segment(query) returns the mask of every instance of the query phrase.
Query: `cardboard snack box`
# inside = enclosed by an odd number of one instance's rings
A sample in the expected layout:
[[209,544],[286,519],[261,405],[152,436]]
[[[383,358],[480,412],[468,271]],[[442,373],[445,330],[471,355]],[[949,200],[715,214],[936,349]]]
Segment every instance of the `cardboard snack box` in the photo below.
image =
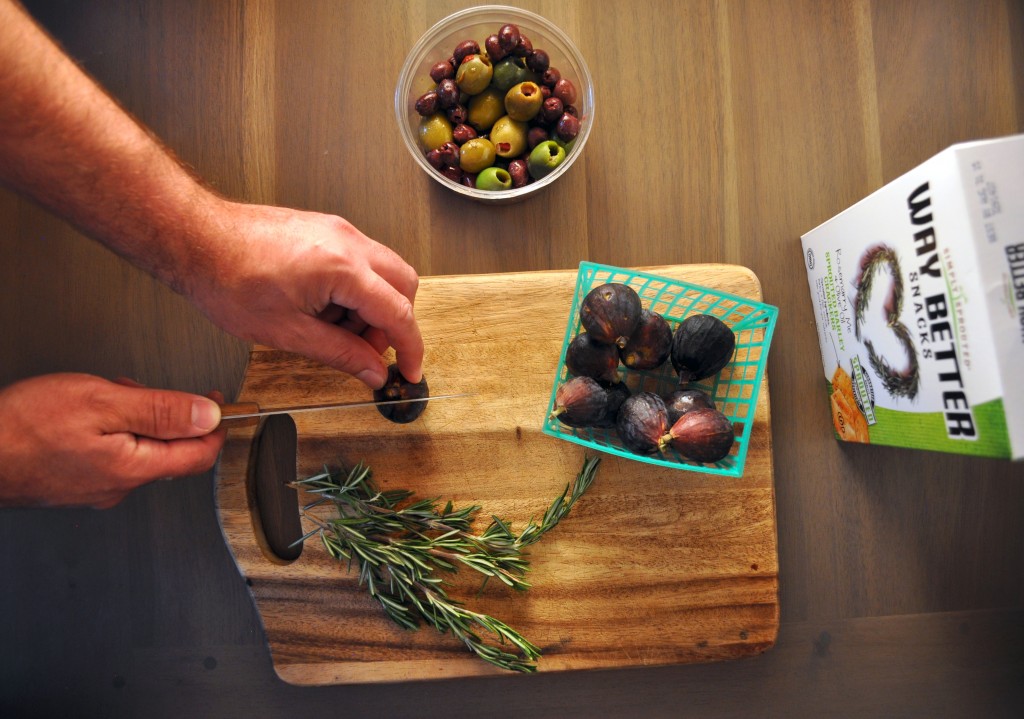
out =
[[1024,135],[953,145],[801,237],[835,433],[841,440],[1012,459],[1024,457]]

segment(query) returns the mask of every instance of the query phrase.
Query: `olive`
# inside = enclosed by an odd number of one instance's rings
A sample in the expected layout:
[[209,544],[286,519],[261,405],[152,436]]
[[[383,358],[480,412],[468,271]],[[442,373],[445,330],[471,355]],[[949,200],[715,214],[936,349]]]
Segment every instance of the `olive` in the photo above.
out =
[[453,53],[453,57],[456,68],[459,68],[467,56],[480,53],[480,48],[477,42],[473,40],[466,40],[457,45]]
[[542,84],[550,88],[554,88],[555,86],[561,78],[560,71],[556,68],[550,67],[542,74],[541,81]]
[[500,167],[492,166],[480,171],[477,176],[475,185],[477,189],[493,191],[497,191],[511,189],[512,185],[511,177],[508,171]]
[[418,130],[419,141],[422,148],[428,151],[433,150],[452,140],[452,125],[443,113],[436,113],[430,116],[421,119]]
[[509,53],[501,48],[500,42],[497,34],[492,34],[485,39],[485,49],[493,64],[501,60]]
[[511,178],[512,188],[519,188],[528,184],[530,179],[527,167],[526,159],[518,158],[509,163],[508,171]]
[[424,400],[430,396],[426,378],[422,378],[420,382],[412,383],[405,379],[395,363],[388,367],[387,379],[383,387],[373,392],[373,400],[378,403],[377,408],[382,415],[393,422],[400,423],[408,423],[420,416],[426,407],[428,401],[419,401],[388,404],[397,400]]
[[495,158],[495,147],[489,139],[477,137],[469,140],[460,147],[460,168],[464,171],[470,173],[477,173],[494,164]]
[[469,173],[463,173],[459,181],[461,185],[471,188],[476,188],[476,175]]
[[528,56],[533,52],[533,48],[532,43],[527,36],[520,34],[520,41],[512,51],[512,54],[518,57],[526,58]]
[[440,171],[444,166],[444,162],[441,156],[440,150],[435,148],[426,153],[426,158],[429,164],[435,169]]
[[491,81],[493,69],[490,59],[486,55],[476,54],[467,55],[458,68],[456,75],[456,81],[460,90],[469,95],[475,95],[487,88]]
[[443,79],[453,78],[455,75],[455,71],[453,65],[448,61],[441,61],[432,66],[429,74],[431,78],[435,83],[440,83]]
[[465,105],[461,104],[456,104],[446,110],[445,113],[449,120],[454,125],[464,124],[468,118],[468,111]]
[[438,84],[437,92],[439,103],[441,108],[448,108],[458,103],[460,95],[459,89],[455,81],[450,78],[446,78]]
[[497,119],[505,114],[504,103],[504,93],[492,87],[472,97],[469,102],[468,111],[468,123],[481,133],[489,131]]
[[439,108],[439,99],[436,91],[432,90],[426,93],[416,100],[415,109],[418,114],[425,117],[436,113]]
[[461,145],[469,140],[477,137],[476,131],[470,126],[466,124],[459,124],[454,127],[452,132],[454,142]]
[[527,135],[527,147],[531,151],[539,144],[550,139],[548,131],[541,127],[535,127],[537,126],[529,128]]
[[497,34],[500,47],[507,53],[512,52],[519,44],[521,36],[519,28],[514,24],[506,24],[501,27]]
[[553,94],[561,100],[565,106],[574,104],[577,98],[576,88],[570,80],[563,78],[556,82],[553,88]]
[[540,179],[551,173],[555,169],[564,161],[566,156],[564,148],[559,145],[554,141],[548,140],[539,144],[531,151],[527,161],[529,173],[534,179]]
[[464,176],[463,171],[458,167],[446,166],[441,170],[441,174],[456,183],[461,183]]
[[498,156],[506,159],[518,157],[525,152],[527,143],[527,133],[528,127],[526,123],[517,121],[507,115],[498,119],[491,128],[490,139]]
[[523,58],[509,56],[494,65],[491,84],[504,93],[521,82],[534,79],[533,75],[526,66]]
[[559,138],[568,143],[577,136],[580,130],[580,122],[578,118],[568,113],[564,113],[558,121],[556,125],[555,131]]
[[544,73],[548,69],[550,62],[547,52],[540,49],[538,49],[527,55],[526,59],[527,67],[532,71],[540,75]]
[[509,89],[505,97],[504,102],[507,114],[511,119],[522,122],[526,122],[534,118],[539,111],[544,100],[538,85],[530,80],[518,84]]
[[539,116],[542,121],[549,124],[555,124],[564,113],[563,104],[559,98],[552,96],[543,101]]
[[460,147],[450,140],[437,149],[444,167],[458,167],[460,163]]

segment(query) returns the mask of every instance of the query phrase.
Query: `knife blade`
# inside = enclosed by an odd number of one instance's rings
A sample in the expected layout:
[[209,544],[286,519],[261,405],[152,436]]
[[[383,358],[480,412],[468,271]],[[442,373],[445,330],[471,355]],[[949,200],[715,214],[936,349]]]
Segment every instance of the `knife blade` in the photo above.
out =
[[248,419],[274,415],[366,407],[376,407],[395,404],[401,404],[470,397],[476,393],[457,393],[422,398],[373,401],[367,401],[282,407],[264,410],[256,402],[225,403],[220,405],[221,409],[222,421]]

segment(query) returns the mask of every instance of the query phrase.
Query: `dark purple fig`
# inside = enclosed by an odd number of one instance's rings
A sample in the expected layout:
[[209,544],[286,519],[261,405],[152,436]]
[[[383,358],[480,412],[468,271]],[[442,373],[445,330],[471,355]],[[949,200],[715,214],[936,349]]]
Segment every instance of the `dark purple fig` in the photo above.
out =
[[599,343],[594,341],[588,332],[581,332],[570,344],[566,352],[565,364],[570,373],[576,376],[586,376],[607,383],[618,382],[619,354],[617,348],[613,345]]
[[648,392],[641,392],[626,399],[619,410],[616,421],[617,434],[625,446],[636,453],[651,454],[658,451],[660,442],[669,429],[667,410],[663,401],[658,395]]
[[[397,364],[393,364],[388,367],[387,380],[382,388],[373,392],[373,398],[375,402],[387,402],[397,400],[424,400],[429,397],[429,390],[425,376],[418,383],[412,383],[405,379],[399,370]],[[392,404],[378,404],[377,409],[386,418],[393,422],[400,423],[409,423],[416,419],[426,409],[427,401],[417,401]]]
[[625,383],[620,381],[609,386],[606,390],[608,397],[608,402],[605,415],[603,419],[595,424],[594,427],[609,428],[615,428],[618,412],[622,405],[632,394],[629,388]]
[[556,391],[555,406],[551,414],[565,424],[574,427],[584,427],[591,426],[603,419],[607,410],[608,395],[605,389],[594,379],[587,377],[574,377],[562,384]]
[[711,463],[720,461],[728,455],[735,441],[735,433],[731,421],[717,409],[699,408],[686,413],[675,422],[661,440],[660,447],[670,446],[688,459],[703,463]]
[[735,335],[725,323],[711,315],[699,314],[688,317],[678,326],[674,332],[670,357],[674,368],[679,375],[681,384],[706,378],[714,375],[721,371],[731,360],[735,347]]
[[679,389],[664,397],[669,416],[669,425],[674,425],[681,416],[694,409],[715,408],[713,401],[705,392],[699,389]]
[[592,289],[584,299],[580,309],[580,318],[584,327],[595,341],[623,347],[638,325],[642,309],[641,301],[635,290],[626,285],[618,283],[607,283]]
[[641,312],[640,321],[625,346],[619,349],[619,355],[623,364],[632,369],[639,370],[650,370],[659,367],[668,359],[672,345],[672,331],[667,321],[656,313],[646,309]]

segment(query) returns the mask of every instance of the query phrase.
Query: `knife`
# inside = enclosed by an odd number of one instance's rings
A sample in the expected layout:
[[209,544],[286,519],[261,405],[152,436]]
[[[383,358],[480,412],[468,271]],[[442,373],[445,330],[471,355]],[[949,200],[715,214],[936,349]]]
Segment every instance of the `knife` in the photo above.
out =
[[257,418],[266,416],[304,412],[367,407],[376,407],[388,405],[469,397],[476,393],[460,393],[456,394],[439,395],[423,398],[352,402],[342,403],[292,406],[264,410],[256,402],[225,403],[220,405],[221,409],[222,421]]

